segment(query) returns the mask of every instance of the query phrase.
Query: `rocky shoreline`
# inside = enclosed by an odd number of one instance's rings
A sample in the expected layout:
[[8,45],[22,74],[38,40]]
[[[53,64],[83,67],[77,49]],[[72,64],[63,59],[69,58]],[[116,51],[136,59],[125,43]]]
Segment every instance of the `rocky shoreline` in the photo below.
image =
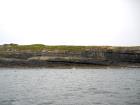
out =
[[9,44],[5,44],[7,45],[0,45],[0,67],[102,67],[106,66],[111,67],[111,66],[122,67],[140,67],[140,47],[122,47],[102,46],[49,46],[36,44],[34,45],[28,45],[22,46],[24,45]]

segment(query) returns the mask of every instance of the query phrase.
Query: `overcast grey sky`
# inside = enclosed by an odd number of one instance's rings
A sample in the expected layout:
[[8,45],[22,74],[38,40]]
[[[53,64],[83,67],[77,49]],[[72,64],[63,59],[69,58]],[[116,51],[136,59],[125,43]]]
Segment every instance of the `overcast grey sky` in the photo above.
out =
[[9,43],[28,44],[39,43],[51,45],[114,45],[118,46],[122,45],[127,46],[140,46],[140,0],[0,0],[0,44]]

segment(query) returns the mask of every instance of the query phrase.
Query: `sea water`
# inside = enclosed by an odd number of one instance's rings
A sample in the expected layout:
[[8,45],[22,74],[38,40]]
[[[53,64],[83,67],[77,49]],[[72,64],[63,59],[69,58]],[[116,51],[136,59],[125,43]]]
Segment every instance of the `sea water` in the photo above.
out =
[[140,105],[140,69],[138,68],[117,68],[113,69],[109,68],[107,69],[103,68],[97,69],[38,69],[16,69],[0,68],[0,105]]

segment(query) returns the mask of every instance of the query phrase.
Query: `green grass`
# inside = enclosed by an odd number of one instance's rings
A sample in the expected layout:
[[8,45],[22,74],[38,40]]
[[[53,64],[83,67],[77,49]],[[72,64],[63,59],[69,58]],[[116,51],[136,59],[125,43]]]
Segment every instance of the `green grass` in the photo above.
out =
[[122,51],[133,50],[137,49],[136,50],[140,48],[139,46],[135,47],[120,47],[104,46],[68,46],[62,45],[58,46],[60,45],[56,46],[51,46],[40,44],[24,45],[10,44],[6,44],[4,45],[0,45],[0,49],[1,53],[3,51],[32,51],[30,52],[35,51],[41,51],[43,50],[52,51],[56,50],[61,51],[79,51],[92,50],[105,51],[109,50],[110,51]]

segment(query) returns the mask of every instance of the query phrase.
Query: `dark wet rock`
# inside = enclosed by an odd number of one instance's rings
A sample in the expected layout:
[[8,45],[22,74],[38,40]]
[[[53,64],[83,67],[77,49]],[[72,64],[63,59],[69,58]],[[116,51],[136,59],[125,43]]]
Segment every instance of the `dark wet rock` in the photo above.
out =
[[7,44],[5,48],[5,46],[1,46],[0,49],[0,66],[6,67],[11,66],[22,66],[41,67],[48,67],[63,66],[82,65],[88,66],[89,65],[109,66],[115,65],[116,66],[129,66],[127,65],[135,66],[139,67],[140,63],[140,47],[124,47],[119,48],[119,47],[116,48],[112,47],[108,47],[102,48],[102,46],[100,47],[94,47],[89,49],[85,47],[81,50],[66,50],[66,47],[65,50],[60,49],[60,45],[58,50],[57,48],[59,47],[57,45],[56,49],[51,50],[45,49],[37,50],[39,49],[33,50],[29,49],[29,48],[25,50],[19,50],[14,46],[19,46],[17,45],[11,45],[15,47],[12,47],[8,45]]

